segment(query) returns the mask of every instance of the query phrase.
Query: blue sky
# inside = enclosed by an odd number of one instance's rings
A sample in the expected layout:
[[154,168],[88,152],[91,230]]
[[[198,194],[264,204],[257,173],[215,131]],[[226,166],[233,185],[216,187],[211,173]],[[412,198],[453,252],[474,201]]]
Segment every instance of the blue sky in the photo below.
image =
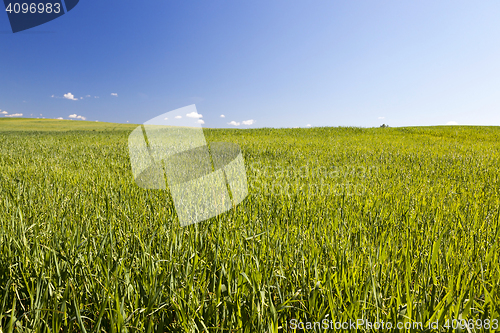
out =
[[0,116],[20,114],[24,117],[69,118],[115,122],[142,123],[160,114],[194,103],[207,127],[236,127],[229,122],[239,123],[238,128],[266,127],[347,126],[373,127],[385,123],[391,126],[442,125],[452,122],[465,125],[500,125],[500,1],[424,0],[413,1],[351,0],[245,0],[120,0],[90,1],[82,0],[72,11],[55,20],[24,32],[12,34],[6,12],[0,16]]

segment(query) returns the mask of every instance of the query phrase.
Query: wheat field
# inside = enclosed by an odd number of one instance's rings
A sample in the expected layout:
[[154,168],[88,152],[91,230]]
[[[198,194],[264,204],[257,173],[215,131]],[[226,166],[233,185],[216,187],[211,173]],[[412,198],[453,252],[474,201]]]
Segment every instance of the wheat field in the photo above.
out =
[[[140,189],[133,181],[127,147],[127,136],[136,125],[31,119],[0,119],[0,332],[260,332],[339,331],[333,323],[362,320],[366,322],[421,323],[424,327],[374,329],[364,326],[344,330],[362,332],[452,332],[451,323],[461,322],[457,331],[496,331],[494,323],[500,319],[500,127],[455,126],[394,128],[204,129],[208,142],[225,141],[239,144],[245,158],[249,195],[243,202],[226,213],[193,225],[181,228],[168,191]],[[329,328],[307,327],[307,323],[332,323]]]

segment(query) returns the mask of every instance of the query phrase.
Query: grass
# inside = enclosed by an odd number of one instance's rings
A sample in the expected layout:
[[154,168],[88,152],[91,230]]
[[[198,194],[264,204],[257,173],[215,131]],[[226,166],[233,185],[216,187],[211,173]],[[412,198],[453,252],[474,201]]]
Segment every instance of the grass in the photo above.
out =
[[0,118],[0,130],[9,132],[13,131],[38,132],[56,132],[79,131],[104,131],[125,130],[129,130],[131,131],[137,127],[137,125],[131,124],[122,124],[102,122],[98,122],[49,119],[27,118]]
[[[168,191],[144,190],[134,184],[128,159],[127,138],[134,125],[125,125],[71,121],[1,119],[0,128],[0,332],[293,332],[297,322],[346,322],[356,320],[430,324],[437,321],[440,328],[425,331],[452,331],[444,326],[449,319],[500,320],[500,178],[500,127],[479,127],[254,129],[205,129],[207,140],[239,143],[245,157],[250,194],[239,206],[217,217],[185,228],[180,227]],[[363,326],[356,331],[422,332],[419,328],[378,330]],[[469,331],[485,331],[477,327]]]

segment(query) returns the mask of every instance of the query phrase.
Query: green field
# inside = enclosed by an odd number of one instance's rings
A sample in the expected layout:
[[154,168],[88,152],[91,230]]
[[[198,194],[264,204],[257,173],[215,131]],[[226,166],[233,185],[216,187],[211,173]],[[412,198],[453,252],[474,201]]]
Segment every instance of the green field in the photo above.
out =
[[[418,325],[438,322],[440,328],[428,332],[451,331],[452,318],[472,323],[468,331],[485,331],[500,319],[500,128],[459,126],[394,128],[222,129],[204,129],[208,142],[223,141],[238,143],[244,154],[250,195],[235,208],[215,218],[183,228],[179,225],[168,191],[144,190],[135,185],[130,168],[126,139],[135,125],[72,121],[0,119],[0,332],[292,332],[299,322],[341,323],[363,319],[364,325],[357,332],[422,332]],[[370,329],[365,322],[406,323],[414,329]]]

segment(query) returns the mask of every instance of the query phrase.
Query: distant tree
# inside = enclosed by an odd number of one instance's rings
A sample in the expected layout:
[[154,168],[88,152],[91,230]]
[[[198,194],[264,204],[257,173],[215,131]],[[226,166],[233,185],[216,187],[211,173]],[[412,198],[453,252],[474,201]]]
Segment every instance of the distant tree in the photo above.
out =
[[389,127],[389,125],[383,124],[380,126],[382,128]]

